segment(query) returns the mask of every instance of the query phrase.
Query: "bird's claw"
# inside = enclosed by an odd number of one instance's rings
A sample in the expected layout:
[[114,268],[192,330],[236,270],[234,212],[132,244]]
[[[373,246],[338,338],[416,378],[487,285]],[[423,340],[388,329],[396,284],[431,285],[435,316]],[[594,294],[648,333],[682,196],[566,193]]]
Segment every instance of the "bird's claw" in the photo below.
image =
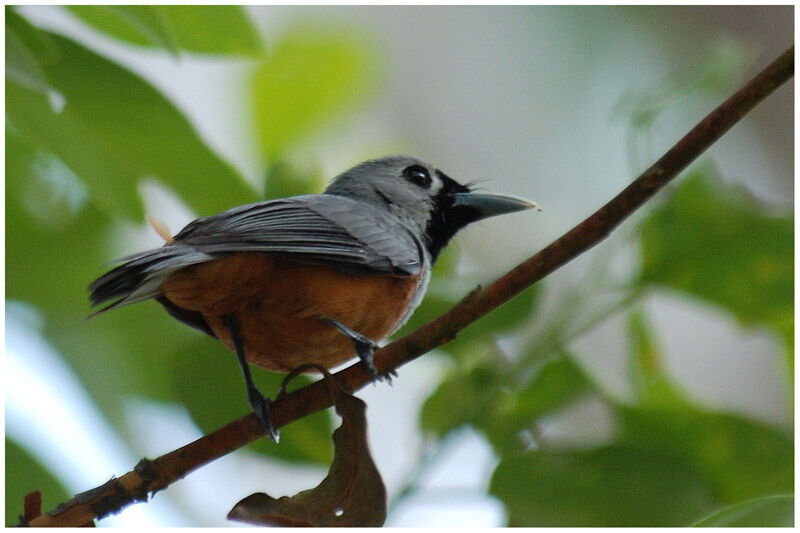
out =
[[254,413],[260,421],[262,426],[274,442],[278,443],[280,439],[280,432],[272,423],[270,416],[270,407],[272,400],[264,396],[256,390],[253,390],[249,395],[249,402]]

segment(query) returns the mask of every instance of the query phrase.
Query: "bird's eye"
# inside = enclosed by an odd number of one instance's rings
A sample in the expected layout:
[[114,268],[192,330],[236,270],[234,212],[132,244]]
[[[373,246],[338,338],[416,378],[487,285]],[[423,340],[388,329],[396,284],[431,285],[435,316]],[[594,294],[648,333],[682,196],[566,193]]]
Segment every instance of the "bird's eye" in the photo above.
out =
[[417,165],[413,165],[404,169],[403,176],[412,183],[423,188],[427,188],[430,187],[432,181],[430,176],[428,170],[421,166]]

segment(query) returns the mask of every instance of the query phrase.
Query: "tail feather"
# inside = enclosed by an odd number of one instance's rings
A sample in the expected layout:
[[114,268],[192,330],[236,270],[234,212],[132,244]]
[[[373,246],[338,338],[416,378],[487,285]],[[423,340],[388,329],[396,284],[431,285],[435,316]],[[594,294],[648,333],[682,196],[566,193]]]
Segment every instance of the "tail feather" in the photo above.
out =
[[90,299],[92,307],[108,302],[110,303],[90,316],[94,316],[114,308],[158,296],[162,284],[170,274],[184,267],[210,260],[212,256],[187,246],[166,245],[160,248],[128,256],[122,259],[123,263],[89,284]]

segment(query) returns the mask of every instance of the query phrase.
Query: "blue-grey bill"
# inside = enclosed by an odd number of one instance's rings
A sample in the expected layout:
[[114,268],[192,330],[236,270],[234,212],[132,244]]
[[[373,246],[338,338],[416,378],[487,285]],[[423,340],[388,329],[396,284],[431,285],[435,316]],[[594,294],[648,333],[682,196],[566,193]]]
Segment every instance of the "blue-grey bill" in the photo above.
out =
[[453,195],[455,199],[453,206],[466,206],[478,210],[481,214],[481,218],[485,218],[507,213],[530,209],[536,209],[542,211],[539,205],[529,200],[509,195],[502,195],[486,193],[470,192],[468,193],[457,193]]

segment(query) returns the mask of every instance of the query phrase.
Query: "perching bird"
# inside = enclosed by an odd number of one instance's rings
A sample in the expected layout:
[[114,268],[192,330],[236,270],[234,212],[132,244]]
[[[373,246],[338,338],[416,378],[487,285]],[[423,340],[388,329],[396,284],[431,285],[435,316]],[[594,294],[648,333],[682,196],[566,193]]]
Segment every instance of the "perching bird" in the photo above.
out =
[[435,261],[443,248],[460,228],[483,218],[535,207],[534,203],[512,197],[474,192],[425,162],[406,156],[391,156],[362,163],[336,177],[323,193],[248,204],[191,222],[162,247],[122,258],[121,264],[89,285],[91,305],[112,302],[95,314],[153,297],[176,319],[222,341],[237,354],[245,378],[250,405],[275,440],[278,436],[269,419],[269,402],[252,383],[248,362],[269,370],[287,372],[310,362],[329,368],[358,355],[377,378],[372,356],[377,343],[401,327],[421,302]]

